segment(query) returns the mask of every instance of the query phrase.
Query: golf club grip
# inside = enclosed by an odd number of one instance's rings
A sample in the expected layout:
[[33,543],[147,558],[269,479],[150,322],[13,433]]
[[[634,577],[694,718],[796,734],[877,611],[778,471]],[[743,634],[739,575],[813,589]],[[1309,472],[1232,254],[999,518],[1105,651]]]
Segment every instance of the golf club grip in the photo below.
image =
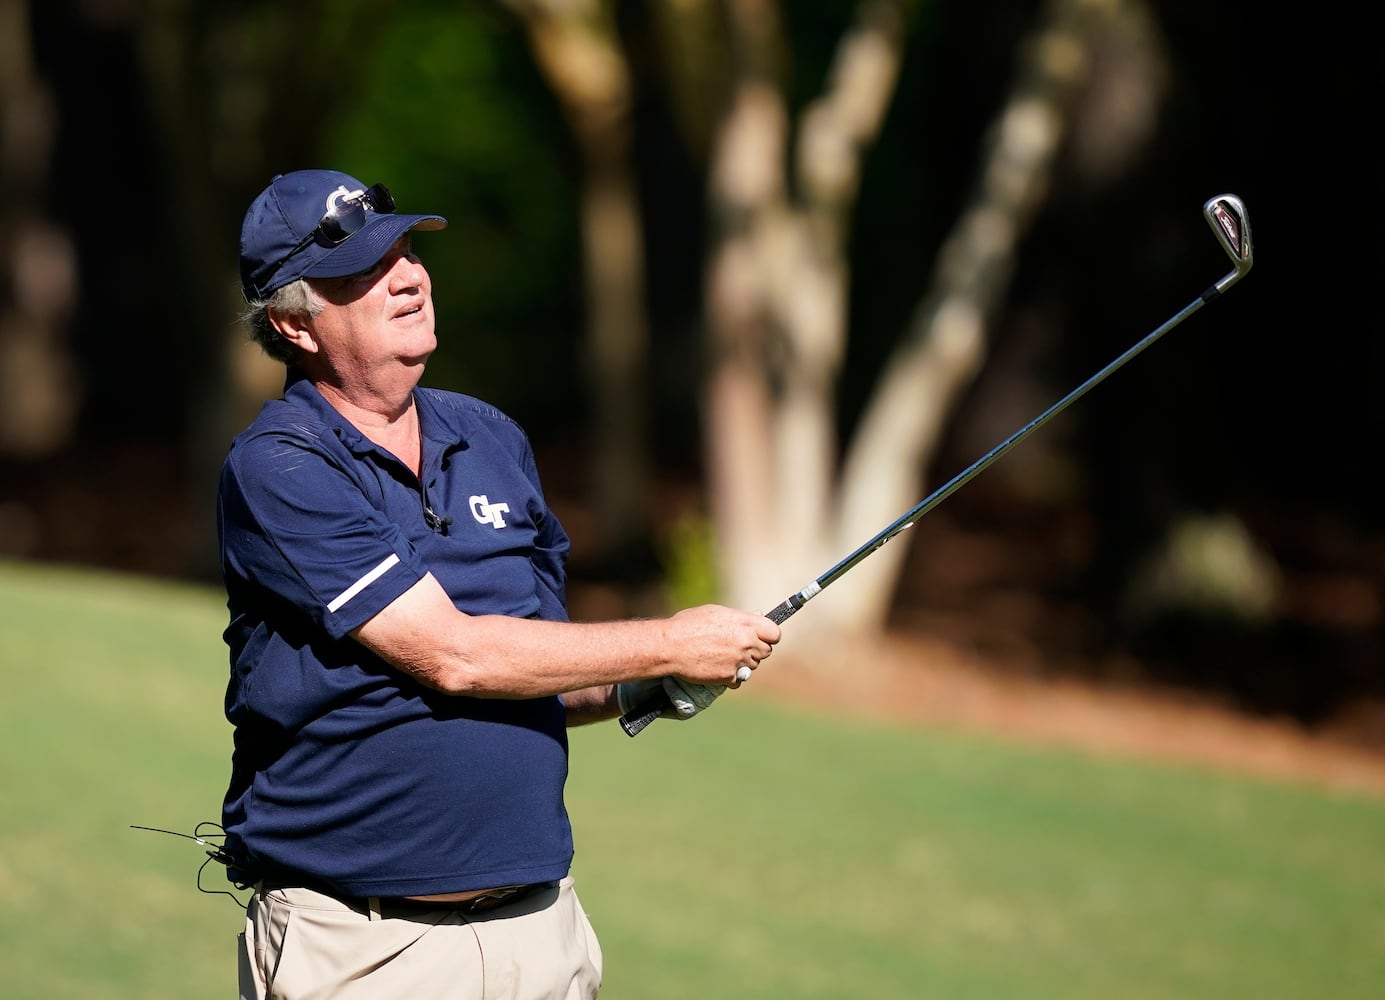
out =
[[660,691],[659,695],[642,705],[638,706],[620,717],[619,722],[625,733],[631,737],[635,737],[651,723],[663,715],[665,711],[671,711],[673,707],[665,692]]
[[[661,689],[658,696],[622,715],[619,720],[621,727],[629,737],[633,737],[673,707],[666,694]],[[794,614],[804,603],[799,595],[795,594],[769,611],[766,616],[777,624],[781,624]],[[794,604],[794,598],[799,598],[798,605]]]
[[[794,614],[804,603],[799,595],[795,594],[769,611],[766,616],[777,624],[781,624]],[[794,598],[799,598],[798,604],[794,604]]]

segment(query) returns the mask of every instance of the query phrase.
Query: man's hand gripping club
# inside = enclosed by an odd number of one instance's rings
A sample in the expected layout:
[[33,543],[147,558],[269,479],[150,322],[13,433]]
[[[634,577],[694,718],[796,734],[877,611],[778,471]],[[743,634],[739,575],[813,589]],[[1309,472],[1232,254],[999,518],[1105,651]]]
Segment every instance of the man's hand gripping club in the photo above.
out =
[[708,708],[728,688],[738,688],[770,653],[782,634],[778,625],[762,615],[731,611],[721,606],[705,605],[681,611],[668,619],[668,638],[672,662],[677,668],[665,676],[621,683],[616,686],[616,698],[622,713],[628,713],[662,692],[673,706],[672,718],[680,721],[689,719]]

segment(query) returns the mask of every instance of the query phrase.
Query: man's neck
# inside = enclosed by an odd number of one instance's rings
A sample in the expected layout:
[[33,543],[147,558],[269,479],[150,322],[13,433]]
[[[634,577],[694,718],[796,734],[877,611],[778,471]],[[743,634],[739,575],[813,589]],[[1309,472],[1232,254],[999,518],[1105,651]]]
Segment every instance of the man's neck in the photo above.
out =
[[338,387],[329,383],[315,382],[316,386],[328,403],[361,432],[365,437],[393,454],[418,476],[421,460],[420,423],[411,388],[402,399],[370,393],[346,394]]

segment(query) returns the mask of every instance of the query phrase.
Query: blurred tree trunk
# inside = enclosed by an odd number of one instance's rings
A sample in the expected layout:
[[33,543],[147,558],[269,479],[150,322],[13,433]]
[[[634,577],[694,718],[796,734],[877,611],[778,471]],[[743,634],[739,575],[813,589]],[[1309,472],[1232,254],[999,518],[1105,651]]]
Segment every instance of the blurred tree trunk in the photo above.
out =
[[615,21],[614,5],[600,0],[504,0],[524,24],[536,62],[559,101],[582,156],[581,212],[587,311],[586,383],[593,414],[588,490],[595,537],[587,541],[597,560],[613,568],[636,556],[642,541],[650,535],[646,500],[650,479],[648,373],[648,330],[645,315],[644,245],[632,159],[632,79]]
[[68,342],[69,322],[77,303],[77,262],[72,237],[43,214],[58,112],[52,93],[38,75],[30,43],[29,4],[23,0],[0,0],[0,163],[0,345],[0,458],[41,459],[70,444],[80,407],[80,385]]
[[[243,186],[245,176],[259,171],[253,129],[261,123],[235,114],[248,106],[228,97],[249,82],[235,64],[248,56],[247,18],[227,17],[184,0],[159,0],[138,23],[138,50],[146,98],[145,112],[167,171],[165,194],[173,220],[164,249],[185,288],[186,325],[196,333],[180,348],[188,354],[187,379],[195,387],[189,396],[182,445],[194,496],[214,496],[216,477],[230,439],[282,384],[283,369],[250,343],[239,324],[226,322],[242,308],[238,285],[229,282],[224,253],[209,253],[203,233],[226,233],[223,220],[234,217],[231,208],[217,199]],[[217,569],[213,535],[206,533],[202,551],[187,553],[191,568],[211,572]]]
[[[709,502],[723,599],[747,607],[767,607],[818,575],[921,498],[925,472],[956,401],[986,360],[988,327],[1004,301],[1018,246],[1042,201],[1100,49],[1140,20],[1141,0],[1047,0],[1040,23],[1022,49],[1011,93],[993,123],[981,175],[940,253],[937,265],[846,449],[837,442],[835,390],[848,347],[849,235],[865,155],[878,136],[894,94],[914,6],[913,0],[862,0],[840,41],[822,94],[794,113],[785,95],[786,38],[774,0],[684,0],[650,4],[664,38],[662,68],[682,128],[694,147],[707,147],[710,226],[704,306],[708,360],[703,399]],[[601,535],[606,546],[647,530],[642,508],[647,472],[642,252],[631,162],[631,73],[610,3],[599,0],[505,0],[526,26],[536,60],[565,109],[586,169],[583,212],[596,447],[594,507],[606,518]],[[804,624],[826,633],[882,628],[906,550],[901,544],[874,556]],[[1116,123],[1088,146],[1111,160],[1139,138]]]
[[[1129,21],[1140,0],[1048,0],[1038,28],[1023,47],[1012,90],[992,125],[981,175],[944,245],[909,328],[895,347],[838,466],[833,392],[847,347],[846,301],[849,278],[846,239],[866,148],[876,138],[897,78],[910,3],[869,0],[858,5],[853,27],[841,38],[825,91],[792,121],[775,72],[783,37],[769,0],[739,0],[727,4],[733,60],[731,100],[717,132],[710,169],[712,225],[706,306],[711,353],[705,400],[711,500],[725,599],[742,606],[767,608],[815,578],[925,496],[924,474],[957,399],[985,362],[988,328],[1004,301],[1019,242],[1040,206],[1099,47]],[[839,633],[880,630],[907,550],[897,543],[870,557],[797,628]],[[785,153],[792,134],[798,138],[791,156]]]
[[779,80],[784,41],[775,4],[746,0],[727,5],[732,53],[732,93],[715,138],[709,171],[711,224],[706,302],[710,369],[705,388],[710,502],[718,540],[718,562],[727,600],[740,605],[767,607],[818,573],[836,542],[832,519],[835,442],[835,387],[846,348],[846,309],[849,269],[845,239],[858,192],[863,151],[876,138],[896,85],[910,3],[868,2],[858,6],[855,22],[838,44],[825,91],[792,122]]
[[[226,220],[239,221],[249,196],[267,184],[272,174],[316,159],[322,130],[332,111],[350,100],[345,76],[322,69],[347,64],[354,54],[356,36],[345,17],[367,22],[387,4],[356,4],[350,11],[322,2],[295,4],[208,4],[176,0],[156,0],[136,22],[147,117],[159,145],[172,221],[163,251],[185,285],[186,326],[195,332],[181,348],[188,352],[189,410],[183,422],[189,475],[199,496],[212,496],[216,476],[230,440],[283,385],[284,368],[251,342],[242,323],[226,322],[245,308],[236,273],[227,269],[224,247],[207,243],[205,233],[227,233]],[[210,536],[207,551],[188,554],[200,569],[213,567]],[[330,14],[337,30],[321,28]]]

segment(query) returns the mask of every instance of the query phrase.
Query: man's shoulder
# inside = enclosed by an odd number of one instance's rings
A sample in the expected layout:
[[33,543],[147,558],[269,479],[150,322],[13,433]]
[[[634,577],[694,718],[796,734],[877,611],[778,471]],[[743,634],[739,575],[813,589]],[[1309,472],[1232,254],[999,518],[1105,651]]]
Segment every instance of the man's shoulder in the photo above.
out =
[[321,415],[308,408],[298,405],[289,400],[279,398],[265,402],[254,421],[241,432],[241,437],[256,436],[268,433],[285,433],[317,437],[328,429],[328,423]]
[[273,399],[264,404],[254,421],[237,434],[230,446],[230,459],[242,458],[263,453],[265,449],[276,450],[288,445],[311,449],[318,447],[318,442],[331,436],[331,426],[321,415],[283,399]]

